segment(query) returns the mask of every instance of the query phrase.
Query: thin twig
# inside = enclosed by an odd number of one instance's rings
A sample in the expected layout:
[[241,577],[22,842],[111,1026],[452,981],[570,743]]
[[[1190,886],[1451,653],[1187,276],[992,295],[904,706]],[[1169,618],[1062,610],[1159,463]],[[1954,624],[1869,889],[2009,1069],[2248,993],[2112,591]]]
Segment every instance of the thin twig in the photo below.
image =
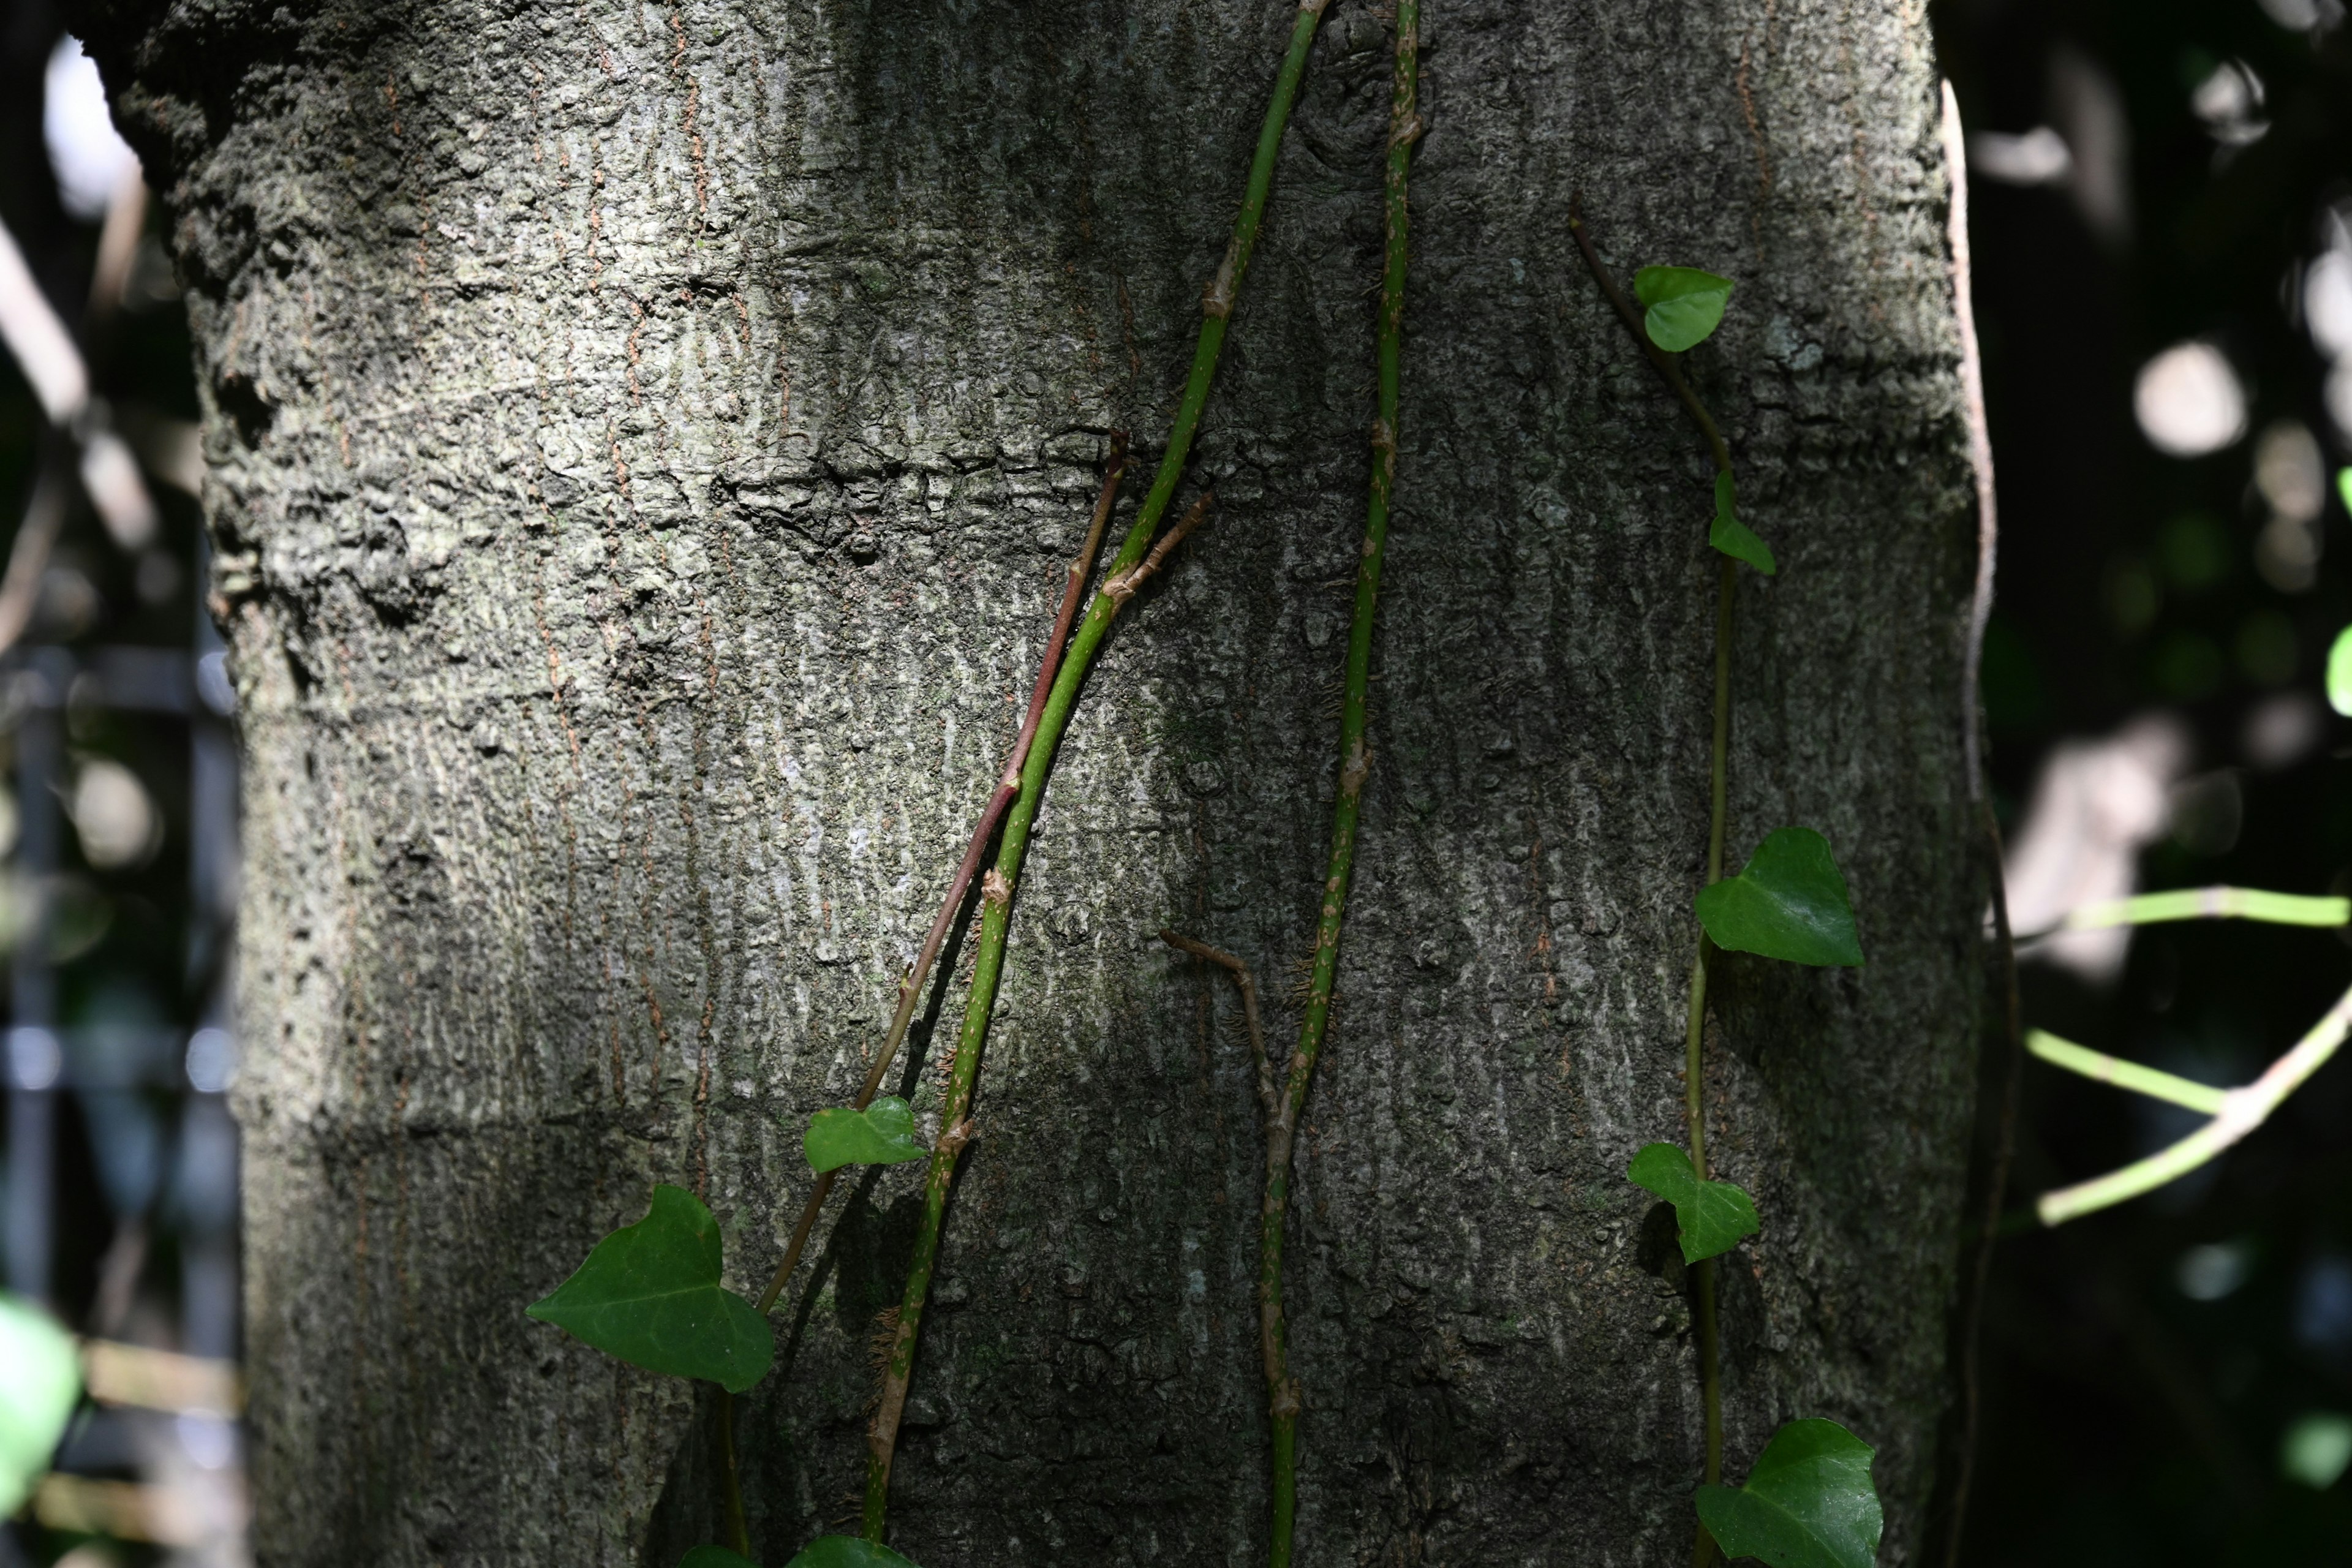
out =
[[1269,1118],[1279,1114],[1279,1101],[1262,1030],[1257,993],[1251,971],[1238,956],[1165,928],[1160,932],[1162,942],[1195,956],[1226,968],[1233,975],[1244,1004],[1245,1022],[1253,1051],[1258,1093],[1263,1110]]
[[2203,1165],[2263,1124],[2277,1106],[2334,1055],[2352,1027],[2352,991],[2347,991],[2293,1048],[2272,1064],[2253,1083],[2224,1092],[2220,1109],[2203,1127],[2157,1153],[2105,1175],[2043,1194],[2035,1210],[2043,1226],[2053,1226],[2143,1194]]
[[2086,1079],[2212,1116],[2223,1110],[2229,1091],[2092,1049],[2036,1028],[2026,1035],[2025,1047],[2033,1057]]
[[[984,889],[971,985],[942,1111],[943,1132],[934,1147],[925,1185],[924,1206],[881,1392],[871,1426],[863,1527],[866,1539],[879,1543],[886,1536],[888,1478],[956,1164],[970,1136],[971,1111],[983,1046],[1002,971],[1012,902],[1043,787],[1081,685],[1122,601],[1098,592],[1073,636],[1040,718],[1016,795],[1007,812],[995,866]],[[1220,358],[1224,334],[1259,233],[1282,137],[1327,0],[1302,0],[1268,105],[1242,205],[1223,261],[1202,296],[1202,321],[1190,375],[1154,484],[1105,575],[1114,580],[1143,559],[1183,473]]]
[[719,1387],[715,1411],[726,1525],[730,1549],[739,1555],[749,1558],[751,1550],[736,1450],[732,1394],[723,1386]]
[[2340,897],[2301,896],[2226,886],[2153,893],[2084,905],[2070,912],[2053,927],[2020,940],[2032,941],[2061,931],[2105,929],[2197,919],[2242,919],[2259,922],[2311,927],[2336,927],[2352,923],[2352,900]]
[[1417,110],[1418,0],[1398,0],[1391,106],[1384,181],[1384,267],[1377,331],[1378,406],[1371,431],[1371,468],[1340,710],[1339,782],[1308,987],[1299,1037],[1278,1109],[1268,1124],[1267,1175],[1261,1215],[1260,1293],[1272,1432],[1272,1520],[1269,1568],[1289,1568],[1296,1518],[1297,1421],[1302,1401],[1300,1384],[1288,1373],[1283,1298],[1283,1255],[1297,1128],[1328,1030],[1370,757],[1368,735],[1371,647],[1397,465],[1402,333],[1409,251],[1408,180],[1412,148],[1425,129]]
[[[1731,659],[1736,603],[1736,562],[1726,554],[1718,562],[1709,789],[1710,802],[1706,884],[1722,879],[1727,823]],[[1571,196],[1569,227],[1593,278],[1642,351],[1684,405],[1707,443],[1717,473],[1731,473],[1729,452],[1717,424],[1682,373],[1676,357],[1651,342],[1639,314],[1607,270],[1586,230],[1578,196]],[[1695,1325],[1701,1374],[1705,1481],[1717,1485],[1721,1480],[1723,1439],[1715,1259],[1707,1258],[1694,1266]],[[1704,1117],[1704,1034],[1710,941],[1702,928],[1691,970],[1685,1029],[1685,1114],[1692,1163],[1701,1180],[1708,1178]],[[1697,1528],[1693,1552],[1694,1568],[1706,1568],[1716,1546],[1703,1524]]]
[[1103,592],[1124,605],[1160,568],[1174,548],[1202,522],[1213,501],[1214,492],[1211,490],[1203,493],[1180,521],[1160,542],[1142,563],[1105,583]]
[[[929,973],[961,907],[990,840],[1021,785],[1023,769],[1060,664],[1085,583],[1090,573],[1126,467],[1127,433],[1113,432],[1109,459],[1086,540],[1069,569],[1067,584],[1040,667],[1024,721],[923,945],[902,983],[894,1018],[855,1103],[862,1111],[876,1096],[908,1030]],[[838,1173],[838,1168],[817,1177],[782,1258],[756,1305],[762,1315],[771,1310],[791,1276]]]

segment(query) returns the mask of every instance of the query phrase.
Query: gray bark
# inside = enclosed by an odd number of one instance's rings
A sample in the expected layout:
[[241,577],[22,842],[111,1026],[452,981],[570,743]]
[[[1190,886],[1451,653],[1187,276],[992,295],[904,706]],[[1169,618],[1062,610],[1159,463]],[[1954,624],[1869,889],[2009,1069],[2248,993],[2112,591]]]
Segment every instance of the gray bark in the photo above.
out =
[[[579,0],[89,2],[84,23],[170,213],[205,396],[217,613],[231,641],[247,757],[241,1086],[259,1556],[264,1564],[661,1564],[716,1531],[707,1404],[521,1316],[663,1180],[702,1190],[724,1224],[731,1281],[755,1289],[805,1195],[804,1117],[849,1095],[1015,722],[1108,428],[1163,432],[1291,13],[1279,0]],[[1748,514],[1784,568],[1741,583],[1731,855],[1790,821],[1826,831],[1851,878],[1870,964],[1857,973],[1726,963],[1708,1071],[1718,1171],[1756,1194],[1767,1227],[1724,1271],[1731,1474],[1789,1417],[1831,1415],[1877,1447],[1892,1563],[1918,1562],[1939,1415],[1972,1076],[1979,879],[1961,757],[1963,614],[1974,549],[1925,7],[1822,0],[1641,5],[1432,4],[1398,504],[1378,654],[1376,759],[1336,1025],[1302,1138],[1290,1280],[1303,1416],[1303,1563],[1656,1564],[1687,1552],[1700,1426],[1687,1306],[1628,1157],[1678,1132],[1684,988],[1705,839],[1711,584],[1705,453],[1581,271],[1563,223],[1578,189],[1612,265],[1703,264],[1740,280],[1726,328],[1691,363],[1734,442]],[[1229,994],[1152,936],[1166,922],[1243,952],[1278,999],[1308,946],[1334,777],[1333,710],[1362,503],[1388,54],[1372,10],[1338,0],[1317,49],[1196,466],[1220,490],[1217,518],[1116,629],[1050,784],[896,1476],[894,1541],[924,1564],[1252,1562],[1262,1549],[1265,1466],[1251,1291],[1260,1134]],[[850,1183],[779,1316],[779,1371],[740,1407],[755,1540],[772,1565],[855,1505],[876,1313],[897,1300],[918,1166]]]

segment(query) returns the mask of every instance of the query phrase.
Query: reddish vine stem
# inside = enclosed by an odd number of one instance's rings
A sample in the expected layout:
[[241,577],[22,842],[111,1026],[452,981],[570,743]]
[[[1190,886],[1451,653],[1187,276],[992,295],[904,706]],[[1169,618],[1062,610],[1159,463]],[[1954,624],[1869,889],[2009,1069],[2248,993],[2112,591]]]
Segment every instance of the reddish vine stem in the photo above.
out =
[[[1715,639],[1706,885],[1722,879],[1727,812],[1727,767],[1730,711],[1730,655],[1735,624],[1737,564],[1726,554],[1718,562]],[[1728,449],[1718,426],[1682,372],[1678,359],[1650,340],[1639,312],[1609,273],[1586,231],[1579,195],[1572,195],[1568,226],[1595,281],[1643,353],[1684,405],[1706,442],[1713,465],[1720,475],[1732,472]],[[1694,1264],[1694,1326],[1700,1365],[1705,1481],[1712,1485],[1721,1481],[1723,1446],[1720,1357],[1715,1258]],[[1685,1032],[1685,1113],[1692,1163],[1700,1180],[1709,1179],[1704,1115],[1704,1029],[1711,942],[1702,928],[1691,968]],[[1707,1568],[1717,1547],[1703,1523],[1696,1531],[1692,1568]]]
[[[862,1111],[877,1095],[908,1027],[929,974],[971,887],[990,841],[1021,787],[1022,773],[1071,632],[1126,467],[1128,437],[1124,431],[1112,433],[1109,459],[1085,542],[1072,564],[1024,722],[923,945],[902,984],[892,1024],[854,1104]],[[781,1261],[755,1306],[763,1315],[772,1310],[792,1275],[838,1174],[838,1169],[819,1174]]]

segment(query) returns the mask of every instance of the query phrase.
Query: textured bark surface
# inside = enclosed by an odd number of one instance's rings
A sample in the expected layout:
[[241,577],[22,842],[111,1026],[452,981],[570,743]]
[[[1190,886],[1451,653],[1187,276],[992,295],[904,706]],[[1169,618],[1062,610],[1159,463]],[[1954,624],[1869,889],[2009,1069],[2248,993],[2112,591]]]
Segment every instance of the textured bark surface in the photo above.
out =
[[[706,1193],[741,1288],[771,1267],[808,1183],[798,1128],[849,1094],[1014,724],[1109,427],[1163,431],[1291,11],[1277,0],[89,1],[83,21],[168,207],[201,346],[218,608],[232,640],[247,754],[242,1088],[260,1560],[275,1564],[660,1564],[715,1532],[707,1405],[521,1316],[662,1179]],[[1705,454],[1581,271],[1563,224],[1576,189],[1614,267],[1671,259],[1738,278],[1729,321],[1691,365],[1734,440],[1746,511],[1783,566],[1741,582],[1731,854],[1791,820],[1825,830],[1851,878],[1870,964],[1857,973],[1726,963],[1710,1072],[1718,1168],[1758,1195],[1767,1229],[1724,1273],[1731,1473],[1788,1417],[1829,1415],[1878,1447],[1891,1563],[1916,1562],[1938,1414],[1971,1077],[1977,880],[1960,757],[1961,613],[1974,555],[1924,6],[1821,0],[1633,5],[1445,0],[1429,8],[1399,500],[1377,659],[1374,767],[1334,1037],[1307,1110],[1291,1261],[1294,1365],[1305,1384],[1300,1546],[1306,1563],[1665,1563],[1686,1553],[1699,1424],[1687,1305],[1629,1155],[1678,1131],[1683,994],[1704,845],[1712,566]],[[1318,45],[1197,462],[1219,514],[1116,629],[1050,785],[896,1475],[894,1541],[926,1565],[1252,1562],[1264,1537],[1264,1443],[1251,1289],[1260,1133],[1229,992],[1151,935],[1166,921],[1250,957],[1277,1002],[1308,944],[1335,769],[1331,729],[1365,474],[1388,54],[1373,11],[1337,0]],[[855,1506],[871,1338],[909,1247],[919,1165],[849,1184],[779,1315],[780,1370],[741,1408],[755,1542],[771,1564]]]

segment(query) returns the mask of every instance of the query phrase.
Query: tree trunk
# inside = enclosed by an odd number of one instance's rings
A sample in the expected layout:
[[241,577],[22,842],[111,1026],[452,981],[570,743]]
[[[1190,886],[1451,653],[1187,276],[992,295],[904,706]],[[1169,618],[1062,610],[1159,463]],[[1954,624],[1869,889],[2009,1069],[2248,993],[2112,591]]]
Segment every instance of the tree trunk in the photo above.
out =
[[[708,1391],[626,1369],[521,1313],[666,1180],[703,1193],[723,1224],[730,1283],[756,1290],[806,1194],[805,1117],[849,1097],[1015,725],[1112,427],[1164,432],[1292,12],[1281,0],[583,0],[578,4],[86,0],[83,21],[170,213],[206,405],[216,612],[231,641],[247,760],[241,1081],[258,1554],[263,1564],[657,1564],[717,1534]],[[1429,17],[1398,500],[1375,665],[1374,763],[1332,1041],[1309,1101],[1291,1236],[1293,1365],[1304,1382],[1300,1541],[1305,1563],[1673,1563],[1688,1552],[1701,1425],[1687,1300],[1629,1156],[1679,1133],[1685,986],[1705,850],[1714,567],[1706,451],[1582,270],[1564,222],[1577,191],[1611,265],[1698,264],[1738,279],[1726,327],[1689,364],[1733,441],[1746,513],[1782,563],[1739,584],[1730,859],[1792,821],[1827,833],[1853,884],[1867,968],[1723,963],[1707,1072],[1717,1169],[1757,1195],[1765,1232],[1722,1268],[1730,1475],[1789,1417],[1831,1415],[1876,1447],[1892,1563],[1918,1561],[1939,1415],[1972,1083],[1980,876],[1962,759],[1964,605],[1975,547],[1925,8],[1816,0],[1638,6],[1452,0]],[[1262,1134],[1227,982],[1155,940],[1167,923],[1255,963],[1276,1011],[1310,942],[1336,771],[1334,708],[1363,501],[1389,55],[1381,16],[1339,0],[1324,23],[1194,468],[1216,515],[1119,624],[1083,699],[1042,815],[895,1479],[893,1543],[926,1565],[1252,1562],[1263,1552],[1266,1441],[1252,1296]],[[770,1565],[854,1510],[877,1313],[898,1300],[922,1167],[846,1181],[777,1318],[778,1371],[739,1407],[754,1542]],[[919,1027],[916,1109],[937,1107],[939,1051]]]

